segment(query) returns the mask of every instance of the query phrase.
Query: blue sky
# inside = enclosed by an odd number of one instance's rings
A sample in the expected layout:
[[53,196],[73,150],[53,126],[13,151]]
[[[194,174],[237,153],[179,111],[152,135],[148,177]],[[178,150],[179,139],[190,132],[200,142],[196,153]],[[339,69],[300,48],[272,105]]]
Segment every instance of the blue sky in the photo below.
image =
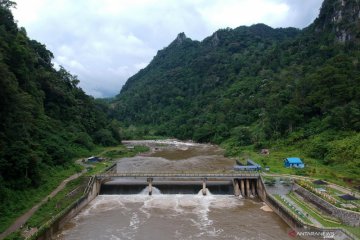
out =
[[19,26],[25,27],[29,36],[44,44],[55,54],[54,66],[61,65],[80,79],[80,85],[87,93],[96,97],[109,97],[118,94],[121,88],[128,78],[147,65],[155,55],[157,51],[167,46],[180,32],[184,32],[189,37],[195,40],[201,40],[210,35],[218,29],[229,27],[233,28],[243,25],[251,25],[257,23],[264,23],[272,27],[292,27],[303,28],[309,25],[318,15],[322,0],[177,0],[77,0],[17,0],[17,7],[13,11]]

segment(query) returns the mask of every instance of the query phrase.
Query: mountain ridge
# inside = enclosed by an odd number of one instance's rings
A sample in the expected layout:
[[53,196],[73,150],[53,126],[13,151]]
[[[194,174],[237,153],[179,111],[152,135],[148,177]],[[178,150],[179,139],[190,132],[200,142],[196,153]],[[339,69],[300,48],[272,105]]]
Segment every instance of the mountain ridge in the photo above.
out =
[[[359,164],[360,157],[356,151],[349,151],[342,149],[335,153],[335,144],[347,138],[358,138],[355,132],[360,130],[360,68],[358,60],[360,56],[357,12],[360,1],[325,0],[323,4],[318,18],[306,28],[301,30],[293,28],[282,28],[274,29],[263,24],[256,24],[249,27],[243,26],[233,29],[220,29],[200,42],[188,39],[185,34],[181,34],[167,47],[159,51],[148,66],[129,78],[114,102],[113,116],[123,122],[125,137],[129,128],[133,130],[137,126],[139,131],[204,142],[224,143],[229,141],[238,146],[252,145],[260,147],[282,139],[288,141],[296,136],[296,142],[302,149],[305,144],[310,146],[303,149],[306,155],[314,157],[327,164],[341,163],[340,154],[346,154],[350,160],[345,164]],[[344,29],[347,37],[343,38],[339,35]],[[324,143],[320,151],[317,141]],[[342,15],[341,21],[332,18]],[[352,149],[359,149],[350,143]]]

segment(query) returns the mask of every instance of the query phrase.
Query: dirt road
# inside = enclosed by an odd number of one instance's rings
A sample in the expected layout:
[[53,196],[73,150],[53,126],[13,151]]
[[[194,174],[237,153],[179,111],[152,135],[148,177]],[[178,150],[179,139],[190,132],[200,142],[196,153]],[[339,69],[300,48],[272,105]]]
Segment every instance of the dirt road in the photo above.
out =
[[29,210],[25,213],[16,219],[12,225],[2,233],[0,235],[0,240],[4,238],[10,234],[16,231],[23,226],[26,222],[36,211],[42,204],[46,202],[49,197],[51,198],[53,197],[60,191],[65,187],[68,182],[73,180],[79,177],[86,172],[86,168],[81,172],[73,175],[62,181],[60,185],[55,189],[46,197],[40,202],[34,206]]

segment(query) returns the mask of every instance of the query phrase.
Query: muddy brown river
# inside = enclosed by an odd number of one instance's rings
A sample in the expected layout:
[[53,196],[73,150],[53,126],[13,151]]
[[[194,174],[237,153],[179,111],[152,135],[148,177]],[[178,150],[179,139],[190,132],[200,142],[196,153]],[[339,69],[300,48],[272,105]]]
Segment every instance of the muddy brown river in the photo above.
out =
[[[276,240],[283,239],[289,239],[288,234],[289,228],[285,222],[273,212],[267,211],[263,203],[256,199],[244,199],[230,195],[215,195],[210,192],[204,197],[201,192],[193,194],[162,194],[158,189],[154,188],[152,197],[148,195],[146,189],[136,194],[122,194],[108,195],[104,194],[97,197],[73,219],[67,224],[62,232],[58,233],[56,239],[86,239],[143,240],[167,240],[176,239],[181,240],[204,239],[272,239]],[[137,141],[125,142],[129,145],[147,145],[151,147],[152,151],[146,155],[129,158],[119,159],[116,171],[129,171],[142,172],[146,171],[177,172],[189,171],[200,172],[214,172],[231,170],[234,164],[234,160],[223,156],[223,151],[216,146],[203,144],[186,143],[171,140],[167,141]]]

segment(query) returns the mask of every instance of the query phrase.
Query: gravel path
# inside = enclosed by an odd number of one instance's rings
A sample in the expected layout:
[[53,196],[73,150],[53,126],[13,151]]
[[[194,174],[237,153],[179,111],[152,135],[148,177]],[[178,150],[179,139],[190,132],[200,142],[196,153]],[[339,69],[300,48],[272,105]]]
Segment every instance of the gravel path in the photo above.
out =
[[[16,231],[23,226],[30,217],[37,211],[39,207],[47,201],[49,197],[51,198],[53,197],[60,191],[65,187],[68,182],[78,178],[79,177],[86,172],[86,168],[80,173],[78,173],[73,175],[62,181],[60,185],[55,189],[47,196],[25,213],[16,219],[11,226],[2,233],[0,235],[0,240],[4,238],[10,234]],[[80,161],[81,163],[81,158]],[[77,162],[79,161],[78,159]]]

